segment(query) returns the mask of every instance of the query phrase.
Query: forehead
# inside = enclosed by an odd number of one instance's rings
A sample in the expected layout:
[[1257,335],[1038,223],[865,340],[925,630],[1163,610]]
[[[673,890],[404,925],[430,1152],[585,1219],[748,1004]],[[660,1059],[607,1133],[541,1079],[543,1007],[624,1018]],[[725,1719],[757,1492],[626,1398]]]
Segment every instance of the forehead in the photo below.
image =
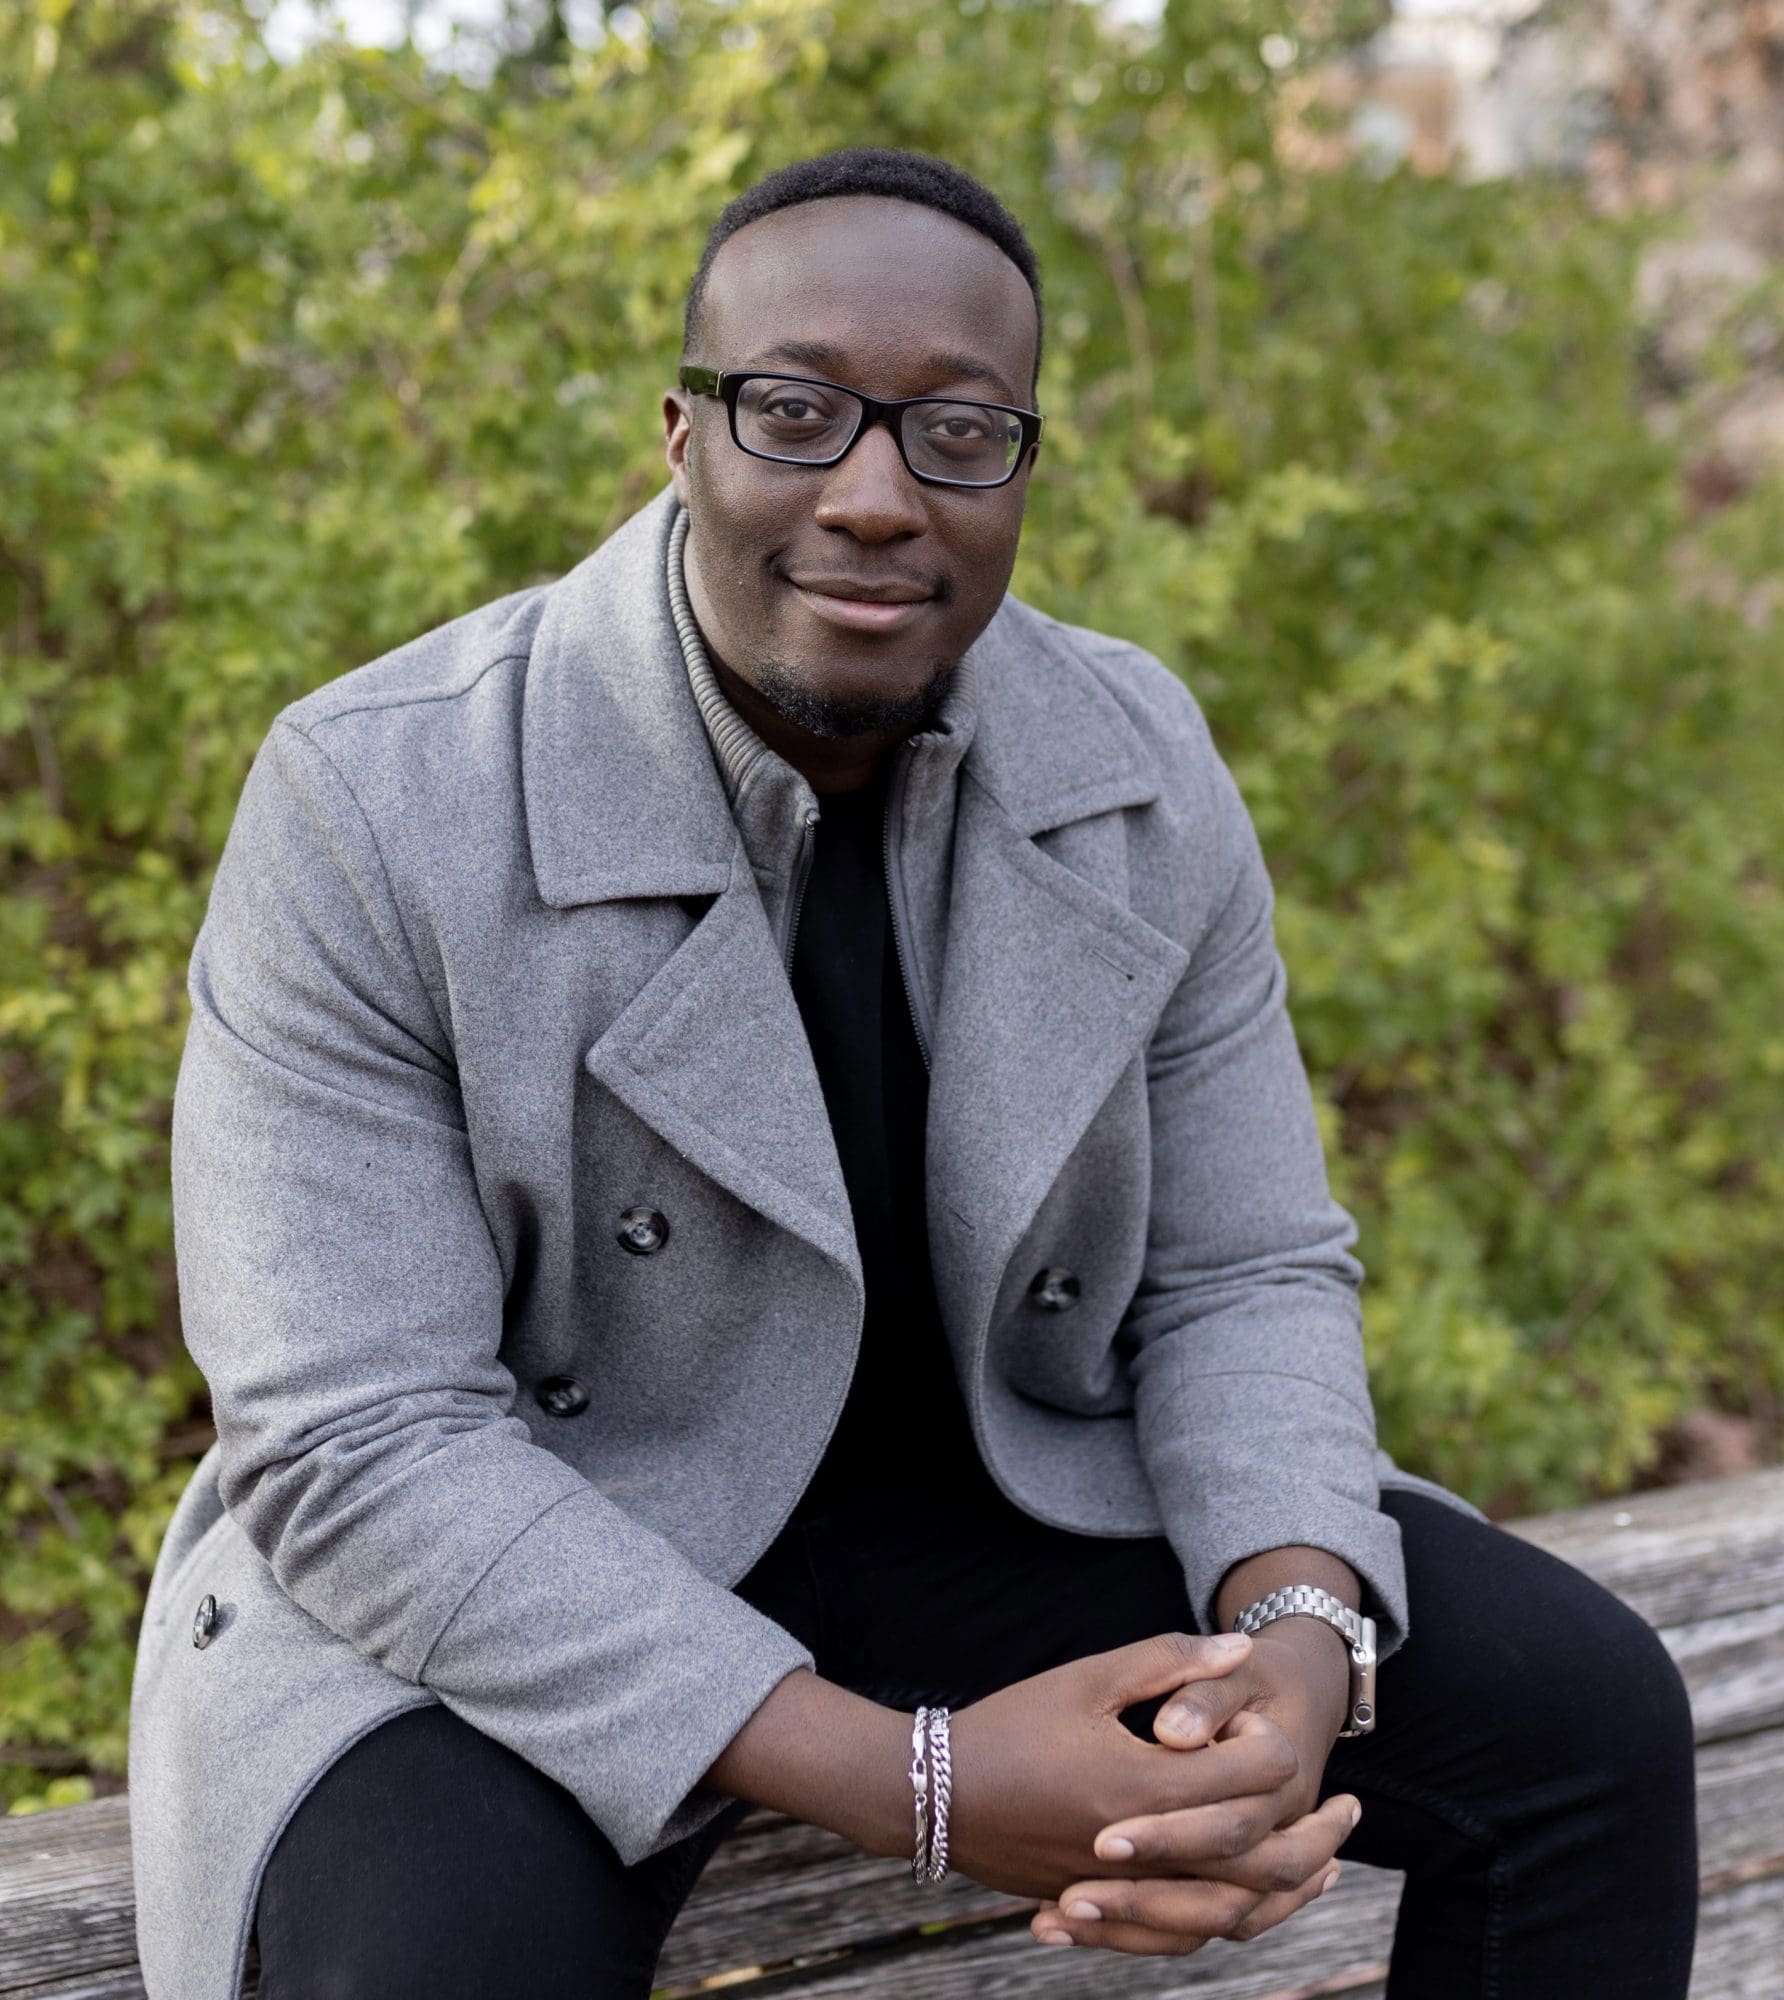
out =
[[[702,316],[709,366],[793,365],[832,375],[870,392],[893,397],[947,386],[984,387],[998,400],[1026,402],[1032,381],[1037,327],[1033,296],[1019,269],[991,241],[955,218],[917,204],[878,196],[828,198],[771,214],[746,226],[722,246],[711,265]],[[796,363],[784,359],[789,346],[800,353]]]

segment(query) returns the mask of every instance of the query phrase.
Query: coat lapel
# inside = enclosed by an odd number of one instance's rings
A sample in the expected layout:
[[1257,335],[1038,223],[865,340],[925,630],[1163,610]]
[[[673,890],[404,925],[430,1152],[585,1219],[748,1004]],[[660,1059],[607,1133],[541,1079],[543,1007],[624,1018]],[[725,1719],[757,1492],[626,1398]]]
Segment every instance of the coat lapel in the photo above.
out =
[[522,730],[522,777],[529,843],[539,895],[554,908],[645,898],[699,899],[705,912],[584,1054],[584,1068],[702,1172],[747,1205],[808,1241],[860,1283],[859,1263],[845,1187],[809,1045],[696,706],[668,606],[665,569],[674,495],[667,489],[550,591],[530,652]]
[[739,856],[735,886],[719,897],[685,940],[586,1053],[585,1068],[702,1172],[753,1209],[814,1245],[862,1286],[861,1269],[847,1194],[808,1041],[753,878]]
[[[970,1346],[981,1337],[1011,1256],[1117,1078],[1143,1047],[1188,963],[1188,952],[1132,911],[1109,884],[1125,880],[1123,810],[1154,802],[1159,791],[1147,746],[1112,695],[1061,645],[1057,627],[1022,607],[1007,605],[980,644],[980,715],[960,785],[946,947],[930,1095],[929,1206],[936,1283],[945,1319]],[[1107,863],[1100,883],[1047,852],[1045,836],[1070,825],[1078,857],[1099,853]]]

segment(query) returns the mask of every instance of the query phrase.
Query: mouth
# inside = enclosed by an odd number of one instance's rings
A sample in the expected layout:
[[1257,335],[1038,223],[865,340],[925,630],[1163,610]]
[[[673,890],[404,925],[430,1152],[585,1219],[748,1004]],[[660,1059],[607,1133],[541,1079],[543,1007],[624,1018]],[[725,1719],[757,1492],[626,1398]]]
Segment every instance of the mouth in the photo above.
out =
[[821,620],[840,629],[860,632],[885,633],[899,631],[916,622],[926,606],[934,601],[934,592],[902,579],[879,582],[836,576],[823,576],[785,580],[805,605]]

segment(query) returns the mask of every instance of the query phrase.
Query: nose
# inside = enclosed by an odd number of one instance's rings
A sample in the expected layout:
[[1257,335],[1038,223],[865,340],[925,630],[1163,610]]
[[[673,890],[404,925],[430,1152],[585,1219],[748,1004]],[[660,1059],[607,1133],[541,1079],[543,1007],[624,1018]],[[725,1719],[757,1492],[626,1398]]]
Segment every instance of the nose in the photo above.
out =
[[870,425],[840,462],[826,474],[815,514],[822,527],[848,533],[863,543],[878,543],[922,534],[928,523],[921,487],[906,468],[895,439],[884,422]]

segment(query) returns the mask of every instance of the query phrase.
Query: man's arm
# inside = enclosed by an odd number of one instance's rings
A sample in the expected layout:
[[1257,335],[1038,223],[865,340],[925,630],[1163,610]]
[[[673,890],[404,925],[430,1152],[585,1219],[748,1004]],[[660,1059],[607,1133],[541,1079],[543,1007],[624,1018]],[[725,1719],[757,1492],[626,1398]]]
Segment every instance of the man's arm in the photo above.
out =
[[[1397,1523],[1381,1509],[1374,1463],[1376,1437],[1361,1335],[1354,1221],[1330,1196],[1310,1088],[1286,1009],[1287,977],[1273,937],[1273,893],[1248,812],[1193,707],[1191,743],[1169,746],[1186,778],[1174,848],[1193,844],[1210,887],[1208,918],[1190,943],[1192,957],[1147,1050],[1153,1182],[1146,1270],[1128,1318],[1140,1448],[1202,1629],[1216,1629],[1221,1584],[1252,1601],[1254,1574],[1237,1566],[1292,1550],[1322,1552],[1353,1575],[1350,1604],[1376,1618],[1381,1660],[1405,1639],[1407,1591]],[[1339,1655],[1340,1634],[1321,1643]],[[1285,1580],[1323,1581],[1311,1571]]]
[[703,1824],[725,1801],[694,1790],[701,1775],[780,1681],[813,1658],[792,1635],[704,1574],[533,1438],[513,1408],[516,1382],[500,1358],[505,1278],[476,1187],[452,1048],[418,972],[369,823],[322,746],[290,723],[275,723],[247,779],[190,967],[192,1017],[174,1103],[173,1160],[176,1247],[185,1338],[213,1391],[224,1503],[295,1603],[399,1678],[429,1688],[464,1718],[567,1786],[629,1865]]

